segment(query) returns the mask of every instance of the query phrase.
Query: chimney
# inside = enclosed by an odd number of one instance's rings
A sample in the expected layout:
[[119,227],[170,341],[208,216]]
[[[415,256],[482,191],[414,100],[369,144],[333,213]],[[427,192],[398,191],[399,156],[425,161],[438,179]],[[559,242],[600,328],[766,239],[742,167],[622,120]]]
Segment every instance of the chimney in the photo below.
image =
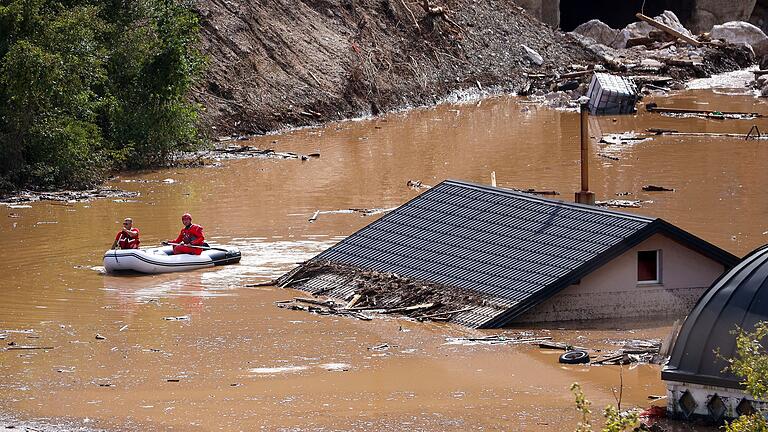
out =
[[575,193],[575,202],[582,204],[595,205],[595,194],[589,191],[589,146],[588,103],[589,99],[583,97],[580,101],[580,114],[581,168],[581,190]]

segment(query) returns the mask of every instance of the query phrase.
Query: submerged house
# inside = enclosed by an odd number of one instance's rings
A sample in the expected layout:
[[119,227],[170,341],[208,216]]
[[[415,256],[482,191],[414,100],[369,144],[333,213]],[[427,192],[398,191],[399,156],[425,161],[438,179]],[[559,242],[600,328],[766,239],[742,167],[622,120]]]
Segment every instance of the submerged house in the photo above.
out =
[[758,322],[768,320],[768,246],[763,246],[746,256],[740,263],[714,283],[691,311],[682,327],[672,350],[669,364],[662,370],[662,380],[666,381],[668,397],[667,411],[670,416],[686,419],[694,417],[706,418],[716,422],[761,410],[768,409],[767,401],[757,401],[744,392],[744,387],[740,383],[743,379],[725,370],[727,363],[725,359],[734,358],[736,351],[736,337],[733,333],[736,328],[752,331]]
[[[365,274],[387,274],[400,278],[428,283],[430,287],[458,293],[453,298],[466,299],[451,306],[471,306],[453,316],[451,321],[472,327],[493,328],[522,323],[684,315],[717,277],[739,260],[735,256],[665,221],[596,207],[553,200],[505,189],[449,180],[430,189],[310,260],[303,267],[320,264],[358,269],[363,273],[346,275],[342,272],[321,271],[299,276],[302,266],[284,276],[281,280],[302,279],[294,288],[346,300],[360,290]],[[379,300],[381,305],[402,306],[402,296],[393,293]]]

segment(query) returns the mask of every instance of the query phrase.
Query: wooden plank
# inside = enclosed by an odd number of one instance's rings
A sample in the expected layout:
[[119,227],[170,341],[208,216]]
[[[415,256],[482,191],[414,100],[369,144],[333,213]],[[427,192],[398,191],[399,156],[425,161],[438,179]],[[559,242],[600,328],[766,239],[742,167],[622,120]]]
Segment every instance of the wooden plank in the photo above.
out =
[[408,312],[417,310],[428,309],[433,307],[436,305],[433,303],[423,303],[425,304],[411,305],[413,306],[400,307],[388,309],[383,310],[382,313]]
[[354,296],[352,298],[345,307],[345,309],[349,309],[353,307],[354,307],[355,303],[356,305],[362,297],[362,295],[360,294],[354,294]]
[[470,307],[462,309],[444,312],[420,316],[416,318],[420,320],[425,319],[430,319],[438,317],[443,317],[448,315],[452,315],[458,313],[470,311],[475,309],[475,307]]
[[641,13],[637,13],[635,16],[639,19],[646,22],[652,26],[669,34],[685,41],[697,47],[701,46],[701,42],[688,36],[681,33],[680,32]]
[[326,306],[333,304],[334,303],[330,300],[323,300],[311,298],[298,297],[294,297],[294,301],[305,303]]

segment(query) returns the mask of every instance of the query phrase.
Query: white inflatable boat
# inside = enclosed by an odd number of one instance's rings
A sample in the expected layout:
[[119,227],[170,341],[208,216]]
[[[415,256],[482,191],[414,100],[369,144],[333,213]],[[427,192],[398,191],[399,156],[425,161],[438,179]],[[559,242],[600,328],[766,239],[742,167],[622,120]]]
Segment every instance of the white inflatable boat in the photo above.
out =
[[211,247],[202,251],[201,255],[184,254],[174,255],[172,245],[163,247],[134,249],[108,250],[104,255],[103,263],[107,272],[133,271],[152,274],[185,271],[236,263],[240,261],[242,255],[238,249],[227,247]]

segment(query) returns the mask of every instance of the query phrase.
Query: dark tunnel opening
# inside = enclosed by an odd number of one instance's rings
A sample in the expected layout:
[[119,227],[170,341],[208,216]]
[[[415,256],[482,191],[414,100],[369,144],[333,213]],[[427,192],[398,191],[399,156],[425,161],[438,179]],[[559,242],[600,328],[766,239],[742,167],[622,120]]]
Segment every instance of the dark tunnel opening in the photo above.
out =
[[642,9],[645,15],[652,16],[658,15],[665,10],[669,10],[675,13],[683,25],[687,23],[691,16],[695,0],[636,0],[592,0],[588,1],[580,0],[560,0],[560,26],[563,31],[571,31],[579,25],[592,19],[599,19],[614,29],[620,29],[633,22],[638,21],[634,15]]

